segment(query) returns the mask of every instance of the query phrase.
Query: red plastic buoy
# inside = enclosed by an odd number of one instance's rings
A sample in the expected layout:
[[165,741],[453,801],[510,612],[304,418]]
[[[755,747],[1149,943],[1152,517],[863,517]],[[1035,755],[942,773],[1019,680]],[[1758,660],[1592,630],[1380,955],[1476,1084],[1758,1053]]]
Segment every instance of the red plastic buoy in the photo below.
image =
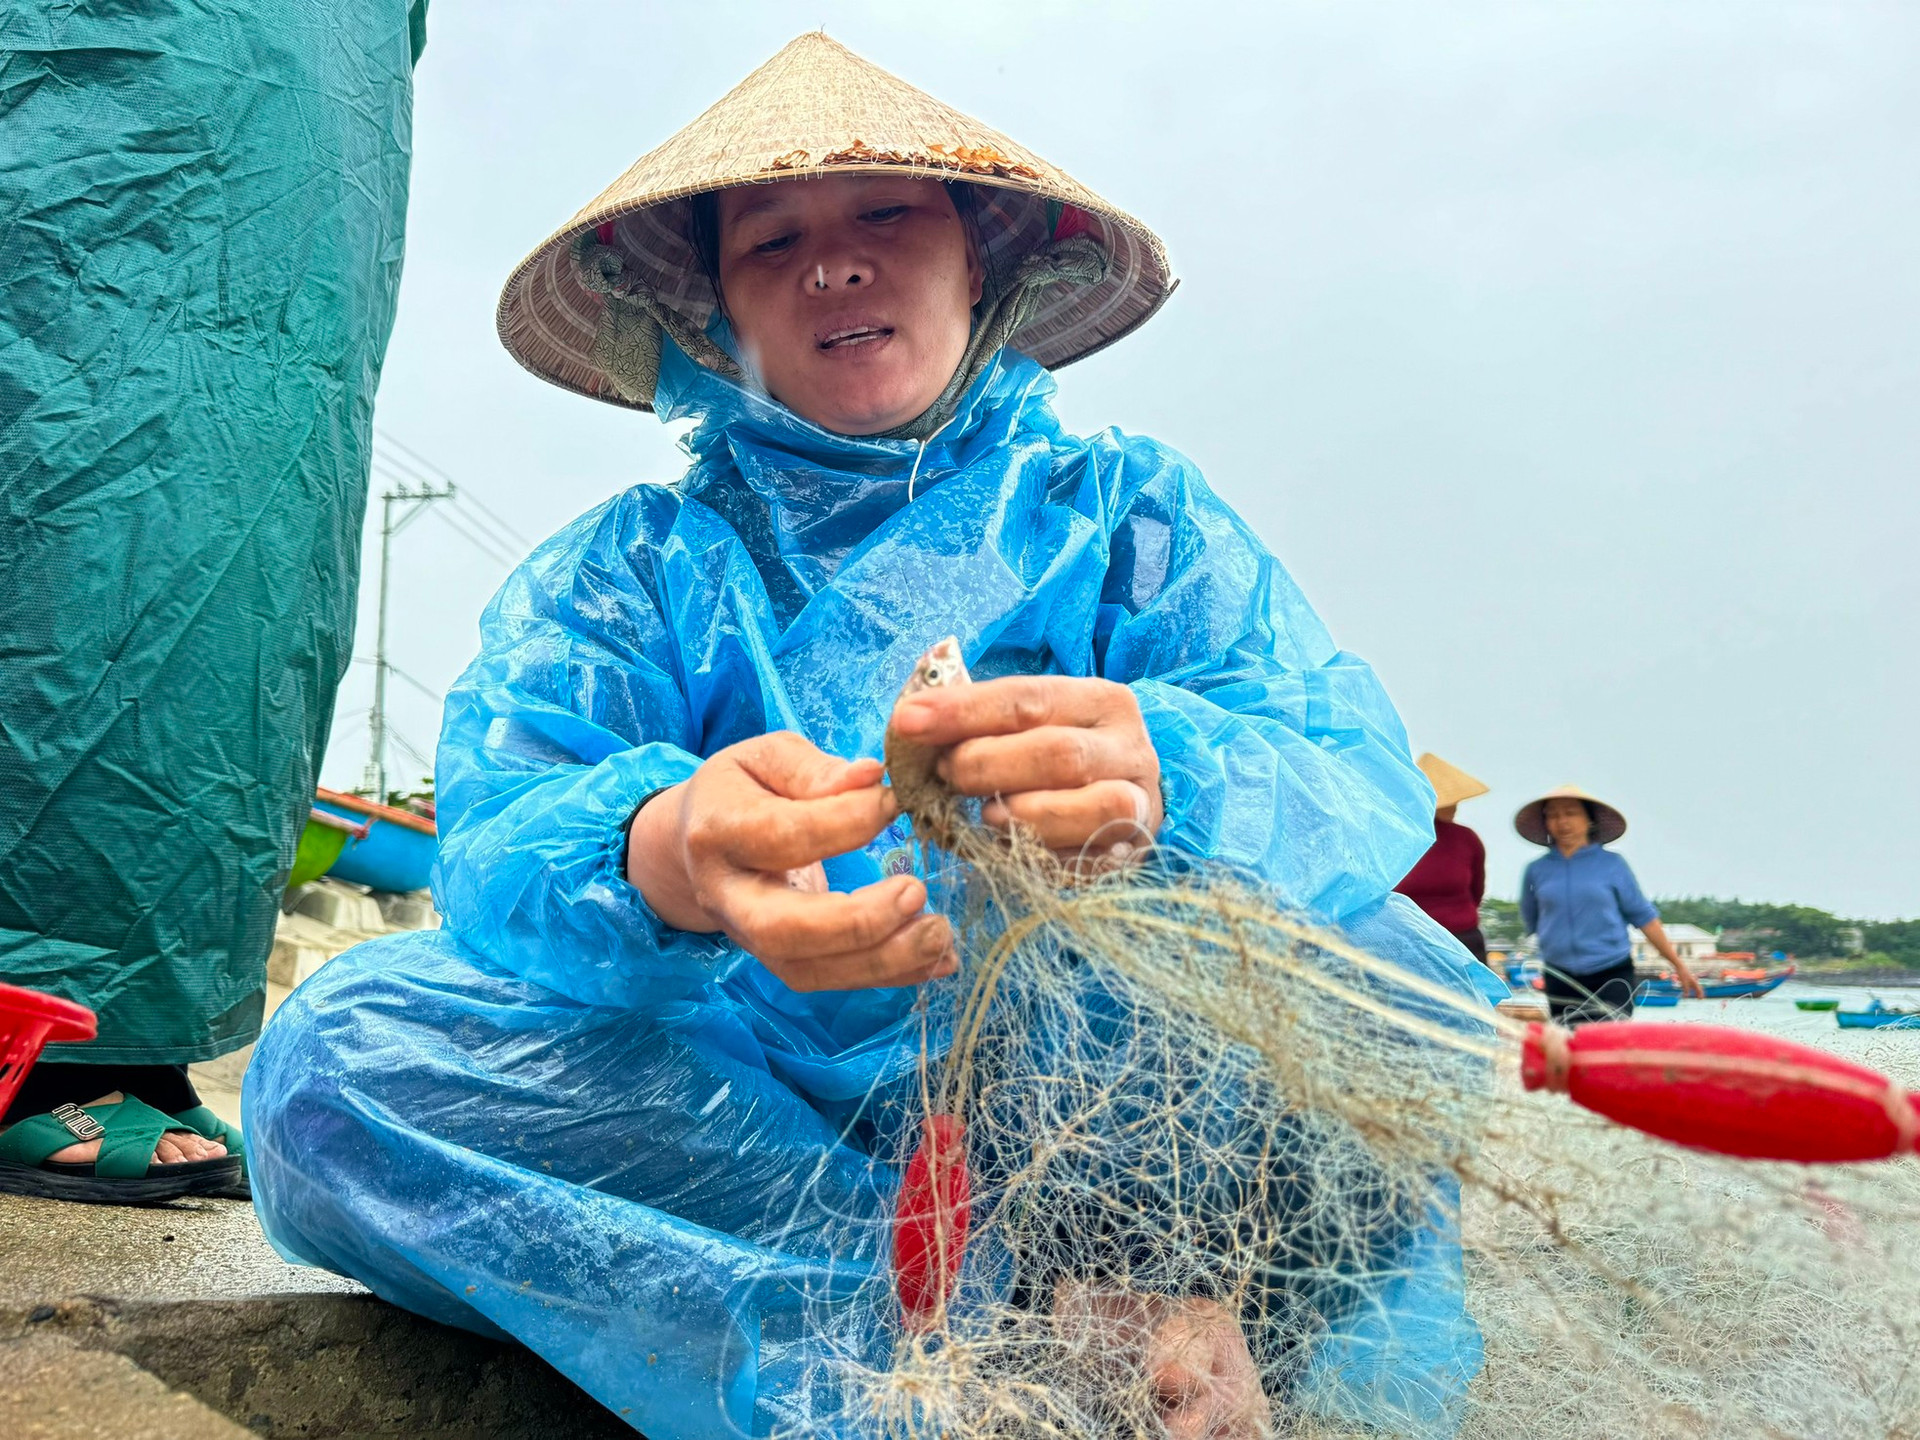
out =
[[94,1040],[97,1033],[97,1020],[93,1011],[76,1003],[35,990],[0,984],[0,1115],[5,1112],[46,1044]]
[[893,1253],[896,1292],[907,1323],[917,1329],[931,1325],[954,1290],[964,1252],[970,1217],[970,1178],[966,1158],[964,1125],[955,1115],[937,1114],[922,1121],[921,1138],[907,1166],[896,1210]]
[[1522,1048],[1521,1080],[1526,1089],[1566,1094],[1578,1104],[1616,1122],[1678,1144],[1739,1158],[1830,1163],[1883,1159],[1914,1152],[1920,1144],[1920,1107],[1904,1088],[1876,1072],[1814,1048],[1744,1030],[1710,1026],[1625,1021],[1588,1024],[1571,1032],[1535,1023],[1527,1027]]

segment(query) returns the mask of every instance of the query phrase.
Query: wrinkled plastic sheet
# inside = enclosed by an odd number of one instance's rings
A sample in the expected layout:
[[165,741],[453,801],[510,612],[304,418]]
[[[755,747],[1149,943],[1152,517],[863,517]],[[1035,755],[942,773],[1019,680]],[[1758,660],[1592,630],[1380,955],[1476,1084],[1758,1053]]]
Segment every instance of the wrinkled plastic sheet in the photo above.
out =
[[208,1058],[247,1043],[258,1029],[277,902],[294,857],[351,642],[373,399],[398,287],[409,157],[411,64],[424,38],[425,0],[156,0],[156,4],[10,5],[0,16],[0,498],[0,664],[0,979],[65,995],[100,1012],[99,1041],[50,1051],[53,1058],[166,1064]]
[[[1419,973],[1472,994],[1467,953],[1390,889],[1431,841],[1432,798],[1384,692],[1363,662],[1337,648],[1284,571],[1182,456],[1150,439],[1062,434],[1048,405],[1051,377],[1011,352],[987,370],[922,460],[910,505],[914,444],[833,436],[699,368],[668,347],[659,400],[667,417],[695,416],[690,472],[678,486],[630,489],[561,531],[514,574],[484,615],[480,653],[450,694],[436,772],[442,841],[434,891],[447,929],[371,942],[326,967],[283,1007],[258,1047],[246,1090],[257,1209],[281,1252],[355,1276],[384,1297],[446,1322],[520,1338],[656,1440],[758,1433],[835,1416],[834,1360],[883,1363],[895,1329],[883,1265],[903,1118],[916,1114],[922,1036],[913,990],[799,995],[723,940],[665,928],[624,879],[625,828],[640,801],[734,741],[784,727],[841,756],[879,755],[886,716],[910,664],[936,639],[957,634],[973,675],[1100,674],[1131,686],[1162,759],[1168,802],[1163,844],[1257,873],[1279,897]],[[1394,1238],[1404,1262],[1314,1360],[1309,1380],[1340,1415],[1444,1434],[1479,1358],[1478,1335],[1462,1307],[1459,1245],[1438,1221]],[[919,861],[904,819],[863,849],[827,862],[831,884],[849,889]]]

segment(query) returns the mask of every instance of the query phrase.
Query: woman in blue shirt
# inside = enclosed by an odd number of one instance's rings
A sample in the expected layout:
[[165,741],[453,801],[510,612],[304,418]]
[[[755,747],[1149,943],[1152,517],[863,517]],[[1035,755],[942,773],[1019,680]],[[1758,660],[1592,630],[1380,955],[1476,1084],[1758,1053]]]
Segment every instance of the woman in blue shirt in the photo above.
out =
[[1699,982],[1676,951],[1625,859],[1604,847],[1626,832],[1624,815],[1576,787],[1565,786],[1529,803],[1515,815],[1515,828],[1523,838],[1549,849],[1523,873],[1519,903],[1524,931],[1537,936],[1544,965],[1546,992],[1553,1019],[1564,1023],[1631,1018],[1635,983],[1627,926],[1638,926],[1675,972],[1685,994],[1703,996]]

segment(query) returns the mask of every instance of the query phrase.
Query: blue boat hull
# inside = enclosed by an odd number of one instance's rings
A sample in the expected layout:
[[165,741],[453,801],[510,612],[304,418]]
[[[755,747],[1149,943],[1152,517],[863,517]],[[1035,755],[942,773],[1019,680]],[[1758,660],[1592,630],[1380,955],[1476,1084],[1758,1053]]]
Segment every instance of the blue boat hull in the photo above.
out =
[[1869,1028],[1920,1029],[1920,1014],[1898,1012],[1838,1011],[1834,1013],[1840,1028]]
[[[1718,982],[1704,984],[1705,999],[1748,998],[1768,994],[1790,978],[1790,972],[1762,981]],[[1644,996],[1666,994],[1678,999],[1681,993],[1677,982],[1657,980],[1645,982]],[[1662,1003],[1642,998],[1641,1003]]]
[[1634,1000],[1636,1007],[1677,1007],[1680,998],[1677,991],[1656,991],[1643,987],[1635,993]]
[[437,850],[437,838],[378,817],[365,815],[319,798],[314,807],[369,828],[364,839],[351,839],[326,874],[383,891],[406,892],[428,887]]

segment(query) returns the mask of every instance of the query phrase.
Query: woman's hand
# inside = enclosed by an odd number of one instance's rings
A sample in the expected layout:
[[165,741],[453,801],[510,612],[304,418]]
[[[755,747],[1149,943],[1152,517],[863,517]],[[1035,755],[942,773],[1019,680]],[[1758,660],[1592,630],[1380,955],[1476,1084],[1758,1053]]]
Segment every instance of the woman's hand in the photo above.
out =
[[951,746],[937,767],[942,779],[960,794],[988,798],[981,815],[987,825],[1004,829],[1018,822],[1065,859],[1126,858],[1151,843],[1163,820],[1159,762],[1134,695],[1127,687],[1104,679],[1044,676],[1006,678],[916,692],[900,700],[890,723],[902,735],[932,746]]
[[1674,970],[1683,995],[1701,999],[1705,998],[1704,988],[1678,953],[1660,920],[1656,917],[1647,921],[1640,927],[1643,934],[1661,956]]
[[741,742],[708,758],[690,779],[658,794],[641,807],[628,829],[627,877],[663,922],[684,931],[725,934],[798,992],[912,985],[953,971],[957,964],[947,920],[925,912],[926,887],[914,876],[895,876],[847,894],[828,893],[820,861],[865,845],[892,821],[897,811],[877,760],[844,761],[827,755],[797,734],[782,731]]

